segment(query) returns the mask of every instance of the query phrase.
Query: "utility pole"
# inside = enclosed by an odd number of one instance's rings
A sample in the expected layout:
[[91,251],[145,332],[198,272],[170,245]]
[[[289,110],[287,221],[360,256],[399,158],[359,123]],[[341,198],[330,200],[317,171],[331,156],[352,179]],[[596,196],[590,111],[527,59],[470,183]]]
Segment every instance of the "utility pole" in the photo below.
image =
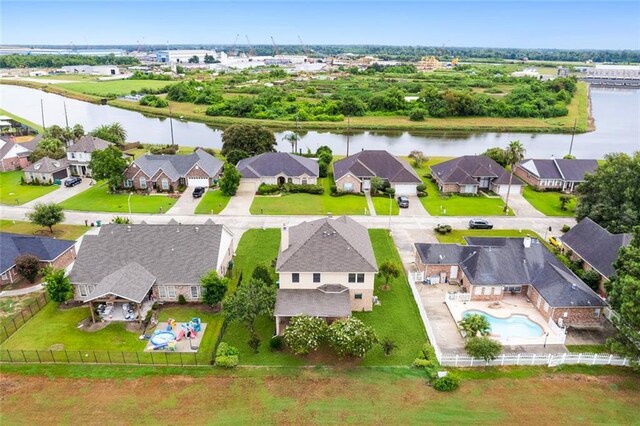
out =
[[170,108],[170,128],[171,136],[172,146],[175,145],[174,138],[173,126],[172,117],[172,111]]
[[43,103],[43,99],[41,99],[41,115],[42,121],[43,133],[45,129],[46,129],[44,115]]
[[347,131],[347,144],[346,157],[349,157],[350,136],[350,117],[347,117],[348,122]]
[[65,116],[66,128],[69,128],[69,125],[67,111],[66,106],[66,102],[67,101],[63,102]]
[[569,155],[572,155],[572,150],[574,139],[577,123],[577,119],[578,118],[574,119],[574,123],[571,140],[569,152]]

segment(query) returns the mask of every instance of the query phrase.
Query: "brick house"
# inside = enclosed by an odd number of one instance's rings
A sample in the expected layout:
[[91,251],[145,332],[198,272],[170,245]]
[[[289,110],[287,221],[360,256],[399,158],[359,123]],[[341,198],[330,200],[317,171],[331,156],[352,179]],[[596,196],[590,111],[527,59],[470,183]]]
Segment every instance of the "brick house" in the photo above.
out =
[[96,137],[88,135],[84,135],[66,149],[68,163],[71,175],[83,177],[91,177],[91,171],[89,165],[93,152],[105,149],[113,145],[112,143]]
[[4,137],[0,139],[0,172],[14,171],[15,170],[23,169],[31,164],[28,158],[29,156],[35,148],[36,143],[27,142],[25,143],[16,143],[13,137]]
[[[511,174],[491,158],[484,156],[463,156],[431,166],[432,176],[441,192],[446,193],[476,194],[481,190],[489,190],[499,195],[503,195],[507,194]],[[511,188],[511,193],[521,193],[523,189],[524,183],[515,176],[512,181]]]
[[29,165],[23,169],[24,179],[26,183],[34,182],[45,183],[49,183],[53,184],[57,181],[61,181],[69,176],[69,164],[67,159],[52,159],[48,157],[44,157],[34,163]]
[[269,152],[243,159],[237,163],[237,168],[242,177],[241,178],[240,186],[238,190],[242,192],[256,192],[260,184],[284,185],[285,183],[302,184],[316,184],[319,176],[319,166],[317,160],[283,152]]
[[73,262],[76,256],[75,245],[75,241],[27,235],[0,232],[0,284],[9,284],[14,282],[20,278],[15,268],[15,258],[24,254],[31,254],[37,257],[40,261],[41,267],[51,266],[55,268],[59,268],[64,269]]
[[563,264],[538,240],[528,237],[522,238],[493,238],[465,237],[468,245],[448,244],[415,244],[416,266],[433,283],[447,282],[459,284],[463,290],[471,295],[471,301],[494,300],[501,300],[508,294],[525,295],[547,321],[551,319],[560,326],[582,326],[597,325],[604,321],[603,309],[607,303]]
[[176,189],[179,185],[208,187],[214,184],[220,176],[223,166],[223,162],[198,147],[191,155],[144,155],[133,161],[124,172],[124,180],[123,184],[125,188],[160,190],[166,191],[171,188]]
[[373,297],[374,279],[378,269],[367,229],[350,218],[345,216],[335,219],[325,218],[282,229],[280,248],[276,265],[276,271],[279,276],[279,285],[274,315],[276,319],[276,334],[280,334],[291,317],[301,314],[324,318],[328,321],[351,316],[351,311],[372,311],[374,302]]
[[598,166],[597,160],[581,159],[551,159],[527,159],[523,161],[515,167],[514,174],[527,183],[540,190],[555,190],[567,192],[573,192],[578,185],[584,181],[587,174],[594,173]]

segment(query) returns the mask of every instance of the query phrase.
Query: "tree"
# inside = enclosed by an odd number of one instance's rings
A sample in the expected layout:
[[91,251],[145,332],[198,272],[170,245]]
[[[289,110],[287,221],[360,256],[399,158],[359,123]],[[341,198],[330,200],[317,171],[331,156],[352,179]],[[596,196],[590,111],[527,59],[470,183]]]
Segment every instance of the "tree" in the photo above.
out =
[[228,286],[228,279],[224,277],[220,277],[215,270],[211,270],[201,278],[201,282],[203,290],[203,303],[212,307],[214,307],[222,301],[226,293]]
[[573,197],[572,197],[569,195],[560,195],[559,198],[560,203],[561,207],[561,210],[566,211],[567,209],[567,204],[569,204]]
[[599,165],[593,174],[587,174],[584,182],[577,187],[577,203],[575,211],[578,220],[588,217],[612,233],[620,233],[631,232],[632,228],[640,222],[640,150],[632,156],[620,153],[605,155],[605,162]]
[[47,157],[54,159],[61,159],[66,157],[65,144],[59,139],[54,138],[50,137],[45,137],[39,141],[35,149],[29,156],[29,160],[32,162],[36,162],[42,158]]
[[399,266],[395,263],[391,261],[387,260],[379,266],[378,274],[383,277],[385,282],[384,289],[389,289],[389,283],[392,278],[396,278],[400,276],[401,270]]
[[304,315],[299,315],[291,318],[289,324],[284,332],[284,338],[289,348],[297,355],[307,355],[311,350],[316,350],[319,346],[327,337],[328,327],[326,321],[321,318]]
[[256,155],[266,152],[274,152],[276,143],[275,136],[272,131],[262,126],[249,124],[236,124],[227,128],[222,135],[222,140],[223,144],[221,152],[225,156],[234,149],[243,150],[252,155]]
[[288,141],[291,145],[291,150],[292,154],[297,152],[297,148],[298,142],[301,138],[297,132],[290,132],[285,135],[282,139]]
[[333,322],[329,328],[328,339],[331,346],[340,357],[349,356],[363,357],[378,341],[377,337],[373,329],[365,324],[360,320],[354,317]]
[[385,183],[383,179],[377,176],[375,176],[370,179],[370,190],[372,194],[375,194],[383,190],[384,186]]
[[415,108],[410,111],[409,115],[409,119],[412,121],[424,121],[426,114],[426,110],[422,108]]
[[273,316],[276,297],[276,288],[262,281],[252,278],[247,282],[240,285],[224,304],[224,310],[229,321],[236,321],[245,323],[252,334],[255,334],[254,329],[254,323],[257,317],[262,315],[269,316]]
[[64,302],[73,296],[73,288],[68,277],[66,277],[64,269],[48,268],[45,271],[43,279],[44,279],[47,293],[52,300],[59,303]]
[[219,181],[220,190],[224,195],[231,196],[235,195],[240,183],[241,176],[236,167],[229,163],[226,163],[223,168],[223,173],[222,177]]
[[90,135],[113,143],[119,146],[123,145],[127,137],[127,133],[120,123],[116,122],[109,125],[102,125],[90,132]]
[[488,320],[484,315],[476,314],[467,314],[458,323],[459,327],[465,332],[467,338],[478,336],[488,336],[491,330],[491,326]]
[[71,131],[73,135],[73,139],[76,140],[85,135],[85,131],[82,125],[78,124],[75,124],[71,130]]
[[506,197],[505,201],[504,212],[508,212],[509,206],[509,200],[512,182],[515,166],[524,159],[525,150],[522,144],[519,141],[515,140],[510,142],[508,147],[505,150],[505,162],[511,166],[509,179],[509,183]]
[[204,59],[204,63],[209,64],[218,62],[213,55],[205,54]]
[[482,359],[489,362],[497,358],[502,351],[502,347],[500,343],[486,336],[473,336],[475,337],[468,338],[465,343],[465,349],[468,354],[473,357]]
[[197,55],[193,55],[192,57],[188,59],[188,63],[191,63],[198,64],[199,62],[200,61],[198,56]]
[[411,151],[408,157],[413,161],[413,166],[417,168],[421,168],[424,162],[428,161],[428,157],[421,151],[417,150],[412,150],[414,151]]
[[255,268],[252,274],[252,278],[263,281],[269,285],[274,285],[275,283],[270,271],[266,264],[264,262],[260,262]]
[[316,156],[320,158],[323,154],[324,153],[325,153],[332,157],[331,158],[332,160],[333,154],[331,148],[325,145],[321,145],[316,151]]
[[39,258],[34,255],[30,254],[24,254],[16,257],[14,261],[16,268],[17,272],[31,283],[33,283],[38,274],[40,270],[40,263]]
[[37,225],[49,228],[50,233],[53,233],[53,226],[64,221],[65,217],[62,207],[58,204],[54,203],[37,203],[34,207],[33,211],[26,214],[27,218],[33,223]]
[[251,155],[247,152],[243,150],[231,150],[226,157],[227,160],[230,164],[237,165],[240,160],[250,157]]
[[115,192],[122,182],[123,174],[127,167],[127,161],[122,156],[122,152],[114,146],[110,146],[105,149],[93,152],[89,166],[92,172],[93,179],[100,180],[107,179],[111,192]]
[[481,155],[488,157],[492,159],[502,166],[504,167],[507,165],[507,161],[505,155],[505,150],[501,148],[497,147],[493,147],[495,148],[490,148],[488,149],[483,153]]
[[381,342],[382,349],[385,356],[390,356],[392,352],[397,346],[394,341],[391,338],[387,337]]
[[565,154],[567,155],[563,156],[563,159],[572,160],[572,159],[576,159],[576,157],[575,156],[570,154]]

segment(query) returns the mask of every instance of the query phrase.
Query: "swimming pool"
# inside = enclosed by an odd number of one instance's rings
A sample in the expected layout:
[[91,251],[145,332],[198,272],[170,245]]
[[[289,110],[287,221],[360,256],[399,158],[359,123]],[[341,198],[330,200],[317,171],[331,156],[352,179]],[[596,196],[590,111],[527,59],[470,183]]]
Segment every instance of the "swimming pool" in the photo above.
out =
[[527,316],[515,314],[507,318],[497,318],[484,312],[476,310],[469,310],[464,312],[463,311],[463,316],[474,314],[478,314],[487,318],[491,326],[491,334],[496,335],[502,338],[518,337],[522,337],[526,338],[531,337],[541,337],[544,333],[542,327],[536,323],[530,320]]

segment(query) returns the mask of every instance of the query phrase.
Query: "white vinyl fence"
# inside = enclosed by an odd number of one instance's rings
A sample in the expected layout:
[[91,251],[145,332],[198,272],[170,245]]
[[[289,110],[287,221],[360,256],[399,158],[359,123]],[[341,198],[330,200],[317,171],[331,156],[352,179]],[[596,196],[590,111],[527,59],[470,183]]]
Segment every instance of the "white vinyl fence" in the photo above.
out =
[[624,358],[609,354],[571,353],[553,354],[538,354],[517,353],[513,354],[503,354],[491,361],[487,362],[483,360],[466,355],[456,354],[442,354],[440,361],[441,365],[455,367],[477,367],[492,366],[515,365],[525,366],[526,365],[545,365],[550,367],[554,367],[563,364],[611,365],[618,366],[631,366],[632,360],[628,358]]

